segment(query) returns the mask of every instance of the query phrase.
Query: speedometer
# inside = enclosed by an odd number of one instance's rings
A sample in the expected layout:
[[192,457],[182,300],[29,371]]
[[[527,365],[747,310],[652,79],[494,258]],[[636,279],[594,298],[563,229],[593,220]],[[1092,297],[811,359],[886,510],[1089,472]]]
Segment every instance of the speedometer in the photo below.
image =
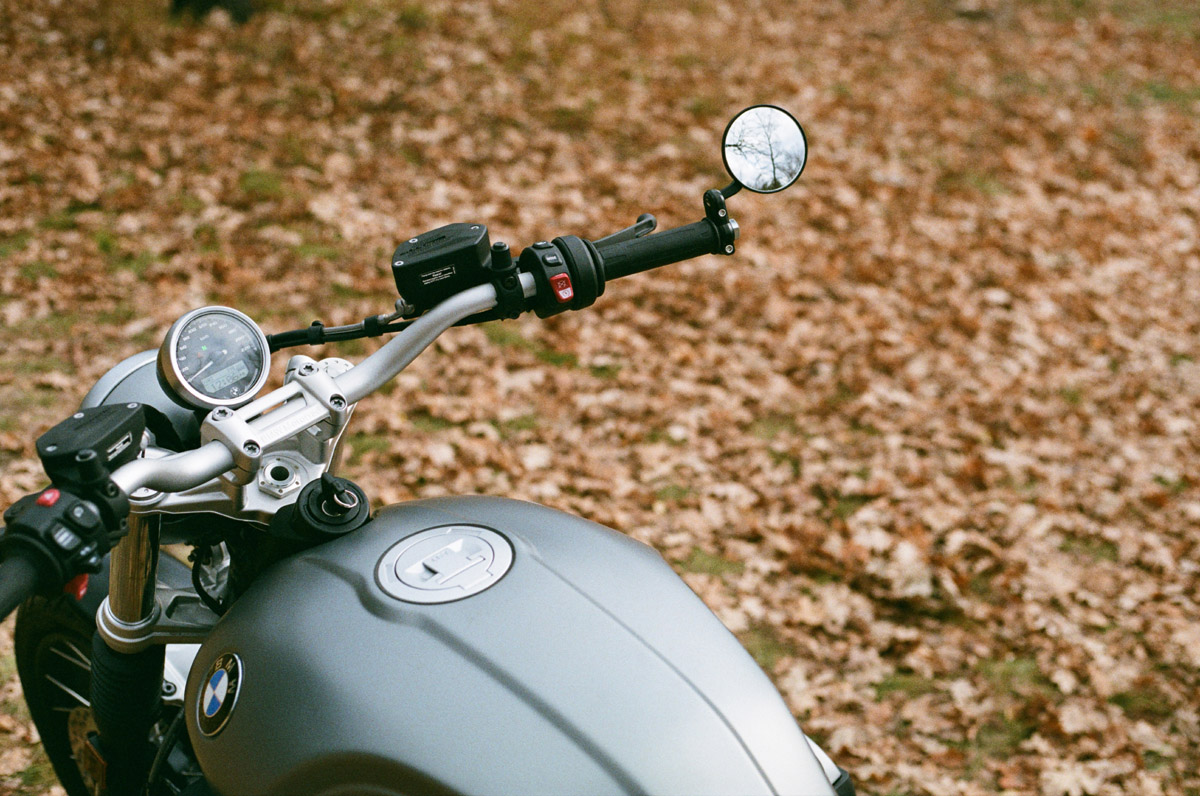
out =
[[172,325],[159,352],[158,372],[179,402],[195,408],[237,407],[249,402],[263,387],[268,377],[269,363],[268,343],[263,333],[249,317],[239,311],[224,307],[206,307],[186,313]]

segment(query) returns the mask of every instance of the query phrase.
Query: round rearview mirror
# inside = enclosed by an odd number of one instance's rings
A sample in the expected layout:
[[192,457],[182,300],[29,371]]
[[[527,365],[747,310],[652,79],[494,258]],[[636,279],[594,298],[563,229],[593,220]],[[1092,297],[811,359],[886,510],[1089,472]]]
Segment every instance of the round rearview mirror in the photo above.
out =
[[806,138],[801,126],[791,114],[777,106],[759,105],[742,110],[727,126],[723,140],[723,159],[727,172],[744,187],[757,193],[774,193],[789,187],[799,176],[806,164],[807,150]]

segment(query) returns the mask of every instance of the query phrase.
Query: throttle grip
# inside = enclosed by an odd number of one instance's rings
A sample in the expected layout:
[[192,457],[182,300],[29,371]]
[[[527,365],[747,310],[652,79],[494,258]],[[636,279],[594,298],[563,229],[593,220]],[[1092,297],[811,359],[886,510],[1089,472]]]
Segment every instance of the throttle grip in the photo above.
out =
[[34,561],[20,550],[15,550],[9,557],[0,562],[0,619],[5,618],[22,603],[37,591],[39,583],[39,572]]
[[597,250],[601,256],[604,278],[609,279],[619,278],[706,254],[722,253],[721,241],[715,224],[706,219],[694,223],[635,239],[608,245]]

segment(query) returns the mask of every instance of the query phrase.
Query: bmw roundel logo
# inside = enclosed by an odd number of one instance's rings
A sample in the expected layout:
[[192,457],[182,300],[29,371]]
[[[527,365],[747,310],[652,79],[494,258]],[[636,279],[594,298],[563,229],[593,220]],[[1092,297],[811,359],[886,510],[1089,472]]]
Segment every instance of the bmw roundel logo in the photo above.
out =
[[232,653],[223,653],[213,663],[205,676],[197,707],[197,719],[200,730],[206,736],[214,736],[224,728],[235,706],[242,677],[242,664],[239,657]]

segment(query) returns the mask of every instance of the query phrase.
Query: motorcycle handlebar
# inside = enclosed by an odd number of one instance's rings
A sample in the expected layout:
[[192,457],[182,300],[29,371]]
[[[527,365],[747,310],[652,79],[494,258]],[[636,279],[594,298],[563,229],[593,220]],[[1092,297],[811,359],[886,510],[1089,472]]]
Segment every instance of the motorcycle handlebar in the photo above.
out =
[[0,561],[0,619],[5,618],[22,603],[36,592],[38,587],[39,571],[31,558],[20,549],[11,551],[8,557]]
[[717,254],[722,252],[720,237],[715,224],[706,219],[694,223],[646,236],[612,244],[597,249],[602,259],[604,279],[619,278],[706,254]]
[[[399,335],[365,360],[335,379],[345,401],[353,404],[375,391],[406,366],[440,334],[463,319],[495,307],[498,298],[494,285],[484,284],[466,290],[451,297],[408,325]],[[639,238],[612,243],[594,249],[600,258],[600,283],[707,254],[732,253],[733,247],[722,240],[722,232],[712,220],[704,220]],[[158,459],[138,458],[112,473],[112,481],[128,495],[143,487],[161,491],[181,491],[197,486],[234,466],[234,455],[221,442],[211,441],[198,449]],[[532,273],[522,272],[519,276],[523,293],[527,298],[537,294],[538,286]],[[724,235],[737,238],[736,224],[730,220]],[[255,427],[272,425],[275,421],[269,415],[254,423]],[[251,404],[249,409],[273,397],[268,395]],[[235,412],[248,411],[247,406]]]

